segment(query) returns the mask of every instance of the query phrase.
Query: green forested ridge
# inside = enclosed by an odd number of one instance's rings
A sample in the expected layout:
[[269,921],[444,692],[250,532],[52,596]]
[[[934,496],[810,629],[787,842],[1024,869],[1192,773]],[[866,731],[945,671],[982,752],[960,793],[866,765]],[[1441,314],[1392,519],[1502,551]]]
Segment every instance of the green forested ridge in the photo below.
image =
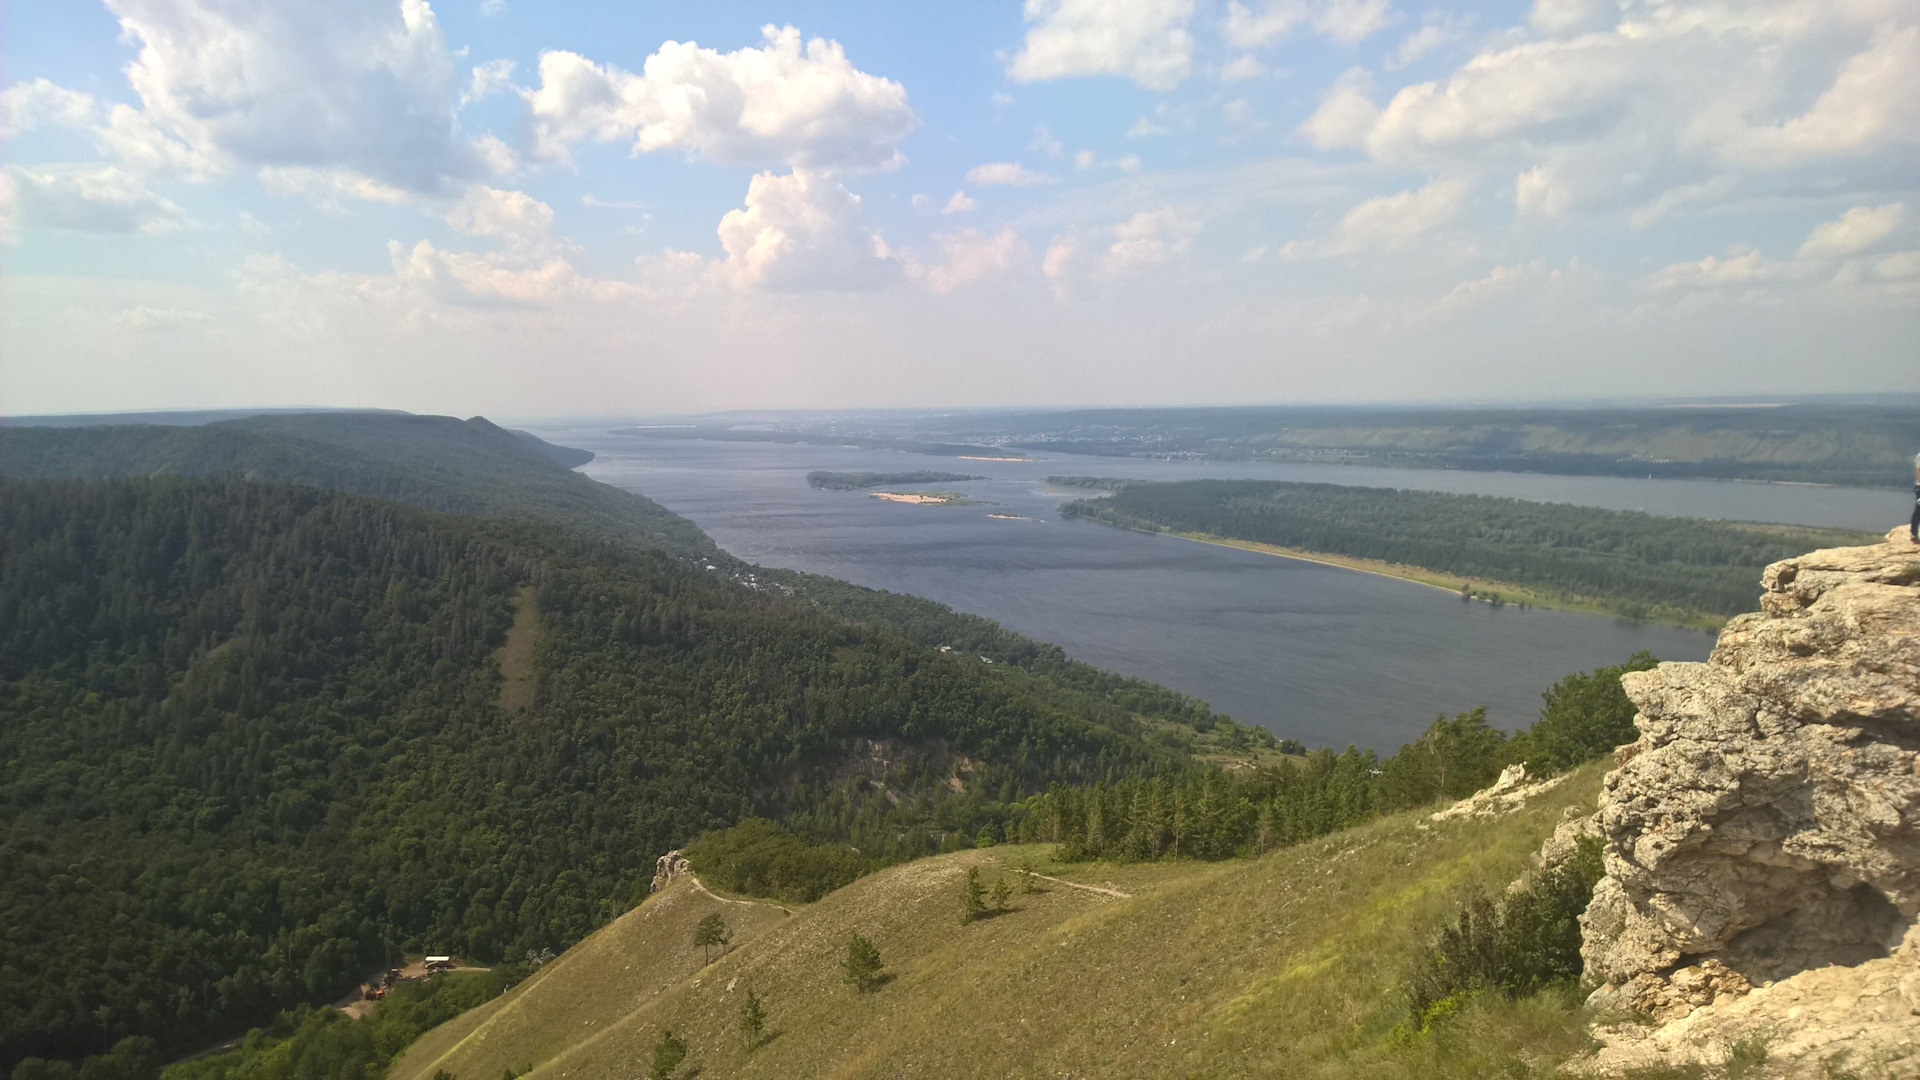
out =
[[1755,609],[1757,580],[1764,565],[1817,548],[1874,542],[1872,535],[1850,531],[1680,518],[1487,496],[1272,481],[1195,480],[1125,485],[1110,496],[1067,503],[1060,512],[1127,527],[1188,532],[1409,565],[1440,572],[1505,582],[1567,600],[1596,602],[1627,616],[1686,619],[1702,615],[1725,616]]
[[[673,555],[712,562],[737,580],[748,580],[742,564],[716,547],[693,523],[640,496],[571,472],[555,461],[567,448],[532,442],[478,417],[467,421],[402,413],[325,413],[271,415],[184,428],[152,426],[0,427],[0,476],[97,478],[160,473],[195,476],[235,474],[383,497],[433,510],[474,516],[527,518],[564,525],[607,540],[659,548]],[[1116,676],[1066,658],[1056,646],[1034,641],[980,617],[957,613],[941,603],[794,571],[760,569],[754,579],[845,619],[897,628],[922,644],[943,646],[1027,669],[1071,690],[1102,695],[1120,709],[1146,713],[1227,736],[1229,750],[1249,742],[1269,742],[1265,729],[1231,726],[1198,701],[1142,680]]]
[[920,437],[977,439],[1038,450],[1113,456],[1199,456],[1221,460],[1255,460],[1593,475],[1732,478],[1904,488],[1920,438],[1920,409],[1913,404],[1781,403],[1778,408],[1745,406],[1548,408],[1214,407],[1091,409],[1049,413],[961,414],[929,427]]
[[938,471],[874,472],[847,472],[815,471],[809,473],[806,479],[811,487],[834,490],[855,490],[884,485],[905,485],[960,482],[987,479],[982,476]]
[[[1128,711],[1134,701],[1180,709],[1192,703],[1094,673],[1081,681],[932,650],[885,623],[857,623],[667,554],[540,524],[447,517],[368,498],[258,481],[156,477],[110,481],[0,481],[0,914],[0,1049],[5,1061],[101,1053],[126,1034],[150,1036],[169,1052],[205,1044],[296,1004],[330,999],[399,949],[449,951],[486,960],[569,943],[639,898],[658,852],[754,813],[786,819],[817,839],[880,838],[882,858],[957,846],[1005,818],[1005,803],[1056,782],[1086,783],[1187,768],[1183,744]],[[500,678],[493,662],[520,587],[532,586],[542,619],[537,705],[508,718],[494,702]]]
[[474,516],[537,518],[695,558],[726,558],[695,525],[648,500],[569,471],[583,452],[547,444],[527,434],[502,429],[485,420],[399,414],[331,412],[271,415],[186,427],[147,425],[64,427],[0,427],[0,475],[54,478],[100,478],[161,473],[199,477],[233,474],[298,483],[391,499],[434,510]]

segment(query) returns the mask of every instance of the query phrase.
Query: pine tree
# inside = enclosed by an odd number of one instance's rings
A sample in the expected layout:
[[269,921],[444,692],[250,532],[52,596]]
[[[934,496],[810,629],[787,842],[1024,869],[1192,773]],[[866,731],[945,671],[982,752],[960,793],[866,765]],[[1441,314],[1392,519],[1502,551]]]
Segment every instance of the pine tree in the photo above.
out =
[[996,912],[1006,912],[1013,889],[1003,876],[997,878],[990,894],[991,907]]
[[851,938],[843,965],[843,970],[846,980],[862,992],[868,992],[876,988],[884,982],[883,965],[879,950],[867,939],[855,932]]
[[960,921],[963,925],[971,923],[985,913],[986,907],[984,901],[986,890],[981,881],[978,867],[969,867],[962,885],[961,900]]
[[752,989],[748,988],[745,1001],[740,1013],[739,1025],[749,1053],[758,1046],[766,1023],[767,1015],[762,1003]]

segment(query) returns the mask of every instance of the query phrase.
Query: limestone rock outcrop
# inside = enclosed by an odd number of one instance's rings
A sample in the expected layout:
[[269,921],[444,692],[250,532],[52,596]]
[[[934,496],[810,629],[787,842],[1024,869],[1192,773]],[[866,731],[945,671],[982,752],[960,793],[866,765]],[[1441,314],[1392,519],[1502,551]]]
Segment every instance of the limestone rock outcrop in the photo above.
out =
[[1522,808],[1533,796],[1552,790],[1567,778],[1567,773],[1529,784],[1524,764],[1515,764],[1506,767],[1493,785],[1430,815],[1430,820],[1439,821],[1465,817],[1493,817]]
[[[1749,990],[1832,965],[1853,968],[1872,962],[1876,980],[1920,988],[1920,946],[1900,947],[1920,914],[1920,553],[1901,528],[1883,544],[1813,552],[1766,568],[1761,611],[1731,620],[1706,663],[1670,663],[1622,678],[1638,710],[1639,740],[1619,750],[1594,819],[1604,845],[1605,874],[1583,919],[1586,968],[1605,983],[1600,1000],[1675,1021],[1700,1009],[1722,1012]],[[1920,1001],[1896,994],[1890,1021],[1920,1034]]]
[[679,850],[675,849],[656,859],[656,871],[649,889],[650,894],[661,890],[678,877],[690,870],[689,862]]

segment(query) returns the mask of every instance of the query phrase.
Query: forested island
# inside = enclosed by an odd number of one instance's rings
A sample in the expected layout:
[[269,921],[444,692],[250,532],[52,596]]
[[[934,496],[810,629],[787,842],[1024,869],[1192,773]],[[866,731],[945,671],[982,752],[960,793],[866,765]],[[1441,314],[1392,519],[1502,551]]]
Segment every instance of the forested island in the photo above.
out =
[[985,476],[934,471],[878,472],[848,472],[812,471],[806,477],[809,486],[820,489],[849,491],[888,486],[949,483],[983,480]]
[[1756,606],[1755,581],[1764,565],[1812,549],[1870,542],[1875,537],[1853,531],[1680,518],[1487,496],[1274,481],[1208,480],[1116,483],[1096,478],[1093,485],[1113,491],[1110,496],[1073,501],[1061,507],[1060,514],[1131,528],[1254,545],[1283,553],[1357,560],[1349,565],[1457,588],[1463,596],[1570,607],[1688,625],[1712,626]]

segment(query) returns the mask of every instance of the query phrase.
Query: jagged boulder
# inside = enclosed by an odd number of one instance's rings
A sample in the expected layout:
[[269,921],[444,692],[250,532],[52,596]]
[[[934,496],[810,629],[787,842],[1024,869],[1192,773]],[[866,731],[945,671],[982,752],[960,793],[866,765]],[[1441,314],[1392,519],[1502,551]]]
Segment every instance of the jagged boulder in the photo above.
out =
[[1767,567],[1761,611],[1731,620],[1706,663],[1670,663],[1622,678],[1638,710],[1639,740],[1617,752],[1618,767],[1607,779],[1595,821],[1603,840],[1606,872],[1582,921],[1588,972],[1606,982],[1599,998],[1668,1019],[1824,965],[1855,966],[1894,954],[1920,914],[1920,553],[1900,530],[1879,545],[1819,551]]

